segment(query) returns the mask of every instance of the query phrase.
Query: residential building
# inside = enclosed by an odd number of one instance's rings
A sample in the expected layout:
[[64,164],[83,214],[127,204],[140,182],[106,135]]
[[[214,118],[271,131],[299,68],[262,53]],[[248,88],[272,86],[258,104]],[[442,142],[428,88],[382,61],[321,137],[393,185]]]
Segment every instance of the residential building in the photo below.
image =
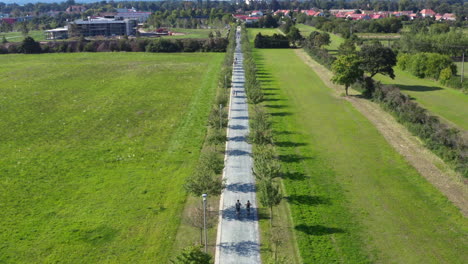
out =
[[424,17],[433,17],[437,14],[431,9],[424,9],[420,11],[421,16]]

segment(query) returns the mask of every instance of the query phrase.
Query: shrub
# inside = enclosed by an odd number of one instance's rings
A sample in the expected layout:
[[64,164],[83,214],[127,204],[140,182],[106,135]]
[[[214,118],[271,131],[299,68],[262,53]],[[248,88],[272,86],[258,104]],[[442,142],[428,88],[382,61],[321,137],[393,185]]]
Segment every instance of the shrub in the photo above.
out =
[[22,42],[19,49],[21,52],[22,53],[28,54],[41,53],[42,50],[41,49],[40,44],[33,39],[34,38],[27,36]]

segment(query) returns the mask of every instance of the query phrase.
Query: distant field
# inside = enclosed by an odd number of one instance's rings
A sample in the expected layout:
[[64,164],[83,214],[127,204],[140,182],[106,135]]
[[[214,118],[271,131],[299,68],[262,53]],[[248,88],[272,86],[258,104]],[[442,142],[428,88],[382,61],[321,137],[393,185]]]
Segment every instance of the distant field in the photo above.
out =
[[[460,75],[461,75],[462,67],[462,63],[460,62],[455,62],[455,63],[457,67],[457,74]],[[464,64],[464,76],[467,77],[468,77],[468,64],[466,61]]]
[[173,256],[172,248],[186,198],[182,185],[185,179],[194,169],[205,134],[207,117],[214,97],[218,74],[224,54],[207,53],[187,54],[119,53],[77,53],[73,54],[1,55],[0,75],[0,263],[169,263],[168,258]]
[[267,97],[264,104],[271,114],[275,132],[275,142],[278,147],[284,171],[283,181],[287,192],[287,200],[291,208],[296,236],[304,263],[464,263],[468,258],[467,221],[447,199],[429,183],[394,150],[372,124],[345,100],[335,97],[314,72],[297,57],[293,50],[255,49],[255,55],[259,65],[262,86]]
[[438,115],[447,121],[465,130],[468,130],[468,96],[459,90],[442,86],[438,82],[426,79],[420,79],[406,72],[402,71],[395,67],[394,69],[396,77],[393,80],[386,76],[378,75],[374,78],[385,84],[394,84],[400,88],[405,93],[415,98],[417,102],[434,114]]
[[[8,42],[20,42],[24,39],[24,35],[20,32],[10,32],[6,33],[0,32],[0,40],[4,38],[3,37],[4,35]],[[30,31],[27,36],[31,36],[34,40],[38,41],[42,41],[46,39],[45,38],[44,31],[39,30],[35,31]]]
[[226,37],[227,31],[226,29],[196,29],[176,28],[169,28],[170,31],[178,33],[183,33],[183,35],[167,36],[164,37],[167,38],[208,38],[211,31],[216,37],[216,31],[220,31],[222,35],[222,37]]
[[[336,54],[338,50],[338,48],[344,41],[344,39],[334,34],[330,33],[329,32],[331,41],[330,45],[324,47],[331,53],[329,54]],[[309,36],[311,32],[316,31],[318,30],[314,27],[302,24],[297,24],[296,26],[300,31],[304,38]]]

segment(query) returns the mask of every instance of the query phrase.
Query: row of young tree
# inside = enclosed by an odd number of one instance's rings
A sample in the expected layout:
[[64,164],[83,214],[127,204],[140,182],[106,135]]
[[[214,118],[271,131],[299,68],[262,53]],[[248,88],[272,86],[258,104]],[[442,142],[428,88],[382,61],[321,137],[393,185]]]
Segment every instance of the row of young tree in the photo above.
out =
[[42,53],[89,52],[225,52],[228,46],[228,40],[224,38],[194,39],[171,39],[159,38],[154,40],[138,38],[134,39],[106,40],[96,40],[88,41],[83,38],[73,41],[46,42],[41,44],[37,42],[31,37],[26,37],[21,43],[10,43],[6,42],[0,45],[0,54],[15,53],[23,53],[27,54]]
[[[221,177],[224,166],[223,155],[224,151],[223,147],[226,141],[227,111],[228,99],[230,91],[230,83],[232,72],[233,57],[235,45],[235,33],[231,29],[228,35],[229,43],[219,76],[218,81],[218,85],[216,97],[208,117],[208,122],[207,135],[204,142],[198,163],[193,173],[187,177],[184,187],[185,191],[195,198],[199,198],[204,194],[208,194],[208,197],[215,197],[220,195],[225,186],[224,182]],[[195,245],[187,247],[171,261],[171,263],[184,264],[190,263],[201,264],[207,264],[212,263],[212,256],[202,251],[204,220],[203,206],[202,205],[191,208],[184,222],[200,230],[200,245]],[[206,215],[206,227],[211,228],[215,225],[218,214],[218,212],[208,208]]]
[[[243,27],[242,38],[242,46],[244,58],[245,86],[249,103],[253,104],[251,114],[249,139],[253,146],[253,172],[256,178],[257,196],[262,206],[269,209],[270,221],[270,239],[273,244],[278,244],[282,238],[273,234],[277,233],[281,233],[279,228],[274,229],[273,224],[273,208],[281,203],[283,197],[278,179],[281,175],[281,165],[274,143],[272,125],[269,115],[260,103],[264,100],[264,95],[262,91],[260,82],[257,79],[257,69],[256,64],[252,55],[251,45],[246,31]],[[274,258],[273,263],[277,263],[277,248],[273,249]]]

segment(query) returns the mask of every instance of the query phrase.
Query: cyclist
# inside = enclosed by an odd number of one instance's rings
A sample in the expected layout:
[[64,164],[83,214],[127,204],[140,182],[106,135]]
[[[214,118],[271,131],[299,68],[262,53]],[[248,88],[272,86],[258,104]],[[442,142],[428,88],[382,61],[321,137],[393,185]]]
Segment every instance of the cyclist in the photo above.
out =
[[236,209],[236,214],[239,215],[240,213],[241,204],[239,200],[238,199],[235,205]]
[[247,213],[250,214],[250,212],[251,204],[249,200],[248,201],[246,204]]

